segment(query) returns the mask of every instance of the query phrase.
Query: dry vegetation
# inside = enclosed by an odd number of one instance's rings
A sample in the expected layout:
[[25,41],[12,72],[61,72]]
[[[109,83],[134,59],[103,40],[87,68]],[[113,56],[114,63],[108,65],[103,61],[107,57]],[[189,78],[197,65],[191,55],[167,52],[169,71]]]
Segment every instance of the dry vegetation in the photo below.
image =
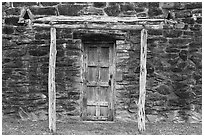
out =
[[[123,135],[127,134],[131,135],[140,134],[137,130],[137,123],[117,122],[111,122],[107,123],[103,122],[99,123],[93,122],[85,122],[77,121],[69,120],[71,121],[63,122],[57,122],[57,133],[55,134],[62,135],[115,135]],[[39,121],[35,122],[31,121],[24,121],[11,118],[3,118],[2,125],[2,134],[5,135],[48,135],[50,134],[48,128],[48,121]],[[146,132],[142,134],[151,135],[201,135],[202,133],[202,124],[177,123],[147,123],[146,126]]]

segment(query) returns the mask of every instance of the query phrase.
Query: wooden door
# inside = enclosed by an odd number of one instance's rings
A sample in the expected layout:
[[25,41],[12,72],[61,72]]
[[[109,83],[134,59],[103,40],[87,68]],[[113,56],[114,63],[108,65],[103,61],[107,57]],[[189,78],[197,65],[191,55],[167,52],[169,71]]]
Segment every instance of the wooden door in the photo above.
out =
[[114,65],[114,43],[106,43],[102,42],[98,43],[94,42],[86,42],[88,43],[84,43],[85,54],[84,55],[84,65],[85,73],[84,78],[85,76],[83,99],[83,106],[82,119],[85,120],[113,120],[113,106],[114,74]]

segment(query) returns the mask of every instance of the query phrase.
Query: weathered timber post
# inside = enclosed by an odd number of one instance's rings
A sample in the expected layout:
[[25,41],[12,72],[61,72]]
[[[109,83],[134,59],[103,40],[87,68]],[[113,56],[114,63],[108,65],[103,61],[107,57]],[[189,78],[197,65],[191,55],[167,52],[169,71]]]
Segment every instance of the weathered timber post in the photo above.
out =
[[147,49],[147,30],[143,29],[142,28],[141,35],[141,50],[140,55],[141,53],[140,58],[140,87],[139,89],[140,91],[138,105],[138,128],[139,132],[141,132],[145,131],[145,103],[146,87],[146,73],[147,73],[146,69],[146,65]]
[[53,133],[57,132],[56,131],[56,96],[55,79],[55,72],[56,56],[57,51],[56,48],[56,28],[51,27],[50,31],[51,35],[50,53],[49,58],[49,71],[48,84],[49,100],[49,130]]

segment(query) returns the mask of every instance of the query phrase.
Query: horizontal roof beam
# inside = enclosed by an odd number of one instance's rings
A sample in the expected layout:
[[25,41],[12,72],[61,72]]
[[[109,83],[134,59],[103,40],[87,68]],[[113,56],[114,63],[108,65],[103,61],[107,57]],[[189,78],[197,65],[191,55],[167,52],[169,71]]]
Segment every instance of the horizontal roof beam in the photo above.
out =
[[133,22],[163,22],[167,19],[149,19],[145,18],[129,17],[118,17],[102,16],[50,16],[48,17],[44,17],[33,20],[33,23],[41,23],[58,22],[56,23],[65,22],[94,22],[103,23],[101,22],[108,23],[119,23],[124,22],[128,23]]
[[106,30],[135,30],[150,29],[154,29],[158,30],[159,29],[163,29],[163,24],[157,25],[132,25],[112,24],[98,24],[94,23],[90,24],[70,24],[72,25],[66,24],[54,24],[52,25],[48,24],[44,24],[34,23],[33,26],[36,27],[43,27],[47,28],[52,27],[57,28],[61,28],[78,29],[97,29],[101,30],[99,29]]

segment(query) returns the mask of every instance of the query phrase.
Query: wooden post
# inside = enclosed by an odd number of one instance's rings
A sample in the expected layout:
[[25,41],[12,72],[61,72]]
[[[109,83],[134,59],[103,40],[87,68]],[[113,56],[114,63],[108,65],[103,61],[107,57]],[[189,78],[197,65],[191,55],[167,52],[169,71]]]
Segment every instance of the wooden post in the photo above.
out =
[[56,56],[56,52],[57,54],[56,47],[56,28],[51,27],[50,31],[51,35],[50,53],[49,60],[49,71],[48,84],[49,100],[49,130],[53,133],[57,132],[56,131],[56,96],[55,79],[55,72]]
[[147,49],[147,30],[143,29],[142,28],[141,35],[141,45],[140,66],[140,87],[139,89],[140,91],[138,105],[138,128],[139,132],[141,132],[145,131],[145,103],[146,87],[146,73],[147,73],[146,69],[146,65]]

